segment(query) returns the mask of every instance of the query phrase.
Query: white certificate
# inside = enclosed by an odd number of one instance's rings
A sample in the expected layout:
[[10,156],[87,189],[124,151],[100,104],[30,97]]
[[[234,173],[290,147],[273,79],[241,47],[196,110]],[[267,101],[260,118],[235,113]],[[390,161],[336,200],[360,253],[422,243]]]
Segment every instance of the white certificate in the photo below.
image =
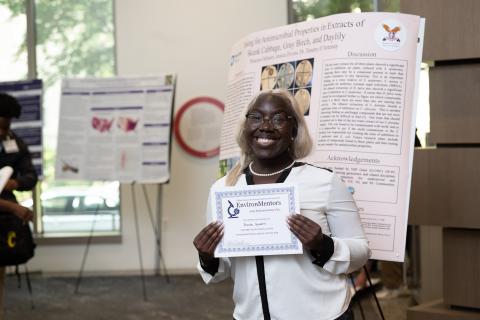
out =
[[213,219],[222,221],[224,225],[224,236],[215,251],[215,257],[221,257],[292,254],[302,254],[302,243],[297,239],[289,229],[286,220],[288,215],[299,211],[299,203],[296,185],[286,184],[264,184],[260,185],[237,187],[226,187],[211,190],[211,197],[213,212]]

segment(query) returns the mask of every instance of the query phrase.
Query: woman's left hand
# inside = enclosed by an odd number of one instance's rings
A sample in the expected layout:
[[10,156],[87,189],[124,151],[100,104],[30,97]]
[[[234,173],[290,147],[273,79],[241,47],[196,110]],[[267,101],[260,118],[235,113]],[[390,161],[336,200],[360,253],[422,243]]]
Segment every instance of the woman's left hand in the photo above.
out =
[[5,185],[3,189],[6,191],[10,191],[17,190],[19,186],[17,181],[14,179],[9,179]]
[[33,221],[34,213],[28,208],[15,203],[12,203],[12,213],[14,214],[25,222]]
[[301,241],[303,245],[309,249],[317,251],[322,249],[322,244],[324,239],[324,235],[321,228],[317,223],[306,217],[300,214],[293,214],[288,217],[287,220],[288,225],[293,234]]

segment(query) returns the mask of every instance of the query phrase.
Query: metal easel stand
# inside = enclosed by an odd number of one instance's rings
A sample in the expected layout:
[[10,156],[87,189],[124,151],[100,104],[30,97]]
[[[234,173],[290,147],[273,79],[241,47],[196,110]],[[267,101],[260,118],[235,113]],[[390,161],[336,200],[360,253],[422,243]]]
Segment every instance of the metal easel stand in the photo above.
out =
[[[144,301],[147,301],[147,296],[145,280],[145,274],[144,270],[142,252],[139,228],[138,213],[135,191],[135,182],[131,182],[132,203],[134,214],[135,225],[137,244],[138,253],[141,275],[142,290]],[[167,283],[171,282],[167,273],[165,263],[161,249],[160,232],[159,228],[156,228],[154,222],[151,208],[146,191],[145,187],[142,183],[142,188],[149,215],[150,220],[155,235],[158,253],[161,262],[163,266]],[[87,258],[93,237],[97,215],[99,210],[99,205],[97,205],[94,215],[94,217],[82,260],[80,270],[76,282],[74,293],[76,294],[79,292],[79,288],[82,278]],[[161,215],[159,215],[159,218],[161,222]]]
[[147,301],[147,295],[146,288],[144,271],[141,244],[139,231],[138,212],[136,202],[135,190],[134,185],[135,187],[135,182],[132,182],[131,186],[132,196],[132,201],[134,213],[135,221],[136,236],[137,240],[137,244],[139,259],[141,275],[142,289],[144,301]]
[[369,283],[373,295],[378,309],[382,320],[386,320],[385,319],[382,309],[380,305],[374,289],[373,290],[373,285],[371,279],[368,269],[365,265],[364,267],[363,267],[367,277],[367,279]]
[[[357,289],[355,285],[355,281],[353,275],[354,274],[349,274],[349,277],[351,282],[354,289],[355,295],[355,297],[358,293]],[[363,308],[361,304],[360,299],[356,299],[360,310],[361,315],[363,320],[365,320],[365,316]]]
[[[159,208],[157,217],[158,219],[157,227],[156,227],[153,219],[153,215],[151,207],[146,190],[145,184],[142,184],[142,189],[145,201],[148,211],[149,217],[152,227],[156,240],[157,250],[158,252],[159,262],[163,268],[165,278],[167,283],[170,283],[170,279],[167,270],[164,257],[162,253],[161,240],[161,236],[160,231],[161,233],[162,217],[162,210]],[[160,269],[159,265],[158,274],[161,275]],[[158,185],[158,188],[161,188],[161,185]]]
[[35,306],[33,298],[33,293],[30,278],[28,269],[26,263],[24,266],[25,271],[25,275],[26,279],[27,287],[29,294],[30,298],[31,308],[32,310],[35,309]]
[[79,291],[79,287],[83,276],[83,272],[85,267],[86,261],[90,247],[94,232],[96,220],[99,209],[99,204],[97,204],[94,214],[94,218],[92,222],[92,224],[89,235],[87,239],[87,241],[84,253],[81,264],[80,270],[76,280],[76,286],[75,284],[74,294],[77,294]]

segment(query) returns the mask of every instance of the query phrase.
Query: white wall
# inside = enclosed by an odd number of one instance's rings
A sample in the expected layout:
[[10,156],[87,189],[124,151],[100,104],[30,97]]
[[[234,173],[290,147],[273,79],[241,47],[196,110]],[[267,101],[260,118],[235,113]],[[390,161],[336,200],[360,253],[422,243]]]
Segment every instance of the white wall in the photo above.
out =
[[[166,72],[174,72],[178,75],[175,110],[188,100],[198,96],[211,96],[223,101],[225,97],[229,51],[232,44],[250,32],[287,24],[287,1],[277,0],[201,0],[120,0],[115,2],[117,68],[119,75],[149,75]],[[170,184],[162,187],[161,209],[163,216],[162,245],[166,263],[170,273],[193,272],[196,261],[196,254],[192,244],[194,235],[203,227],[205,218],[204,210],[209,186],[216,179],[218,172],[218,158],[204,160],[188,156],[173,139],[172,152],[172,171]],[[124,185],[121,191],[123,232],[122,244],[96,244],[91,247],[85,272],[137,272],[139,267],[130,186]],[[48,272],[78,272],[84,248],[84,245],[42,245],[37,250],[37,254],[30,264],[30,269]],[[152,270],[155,265],[155,242],[140,187],[137,187],[142,249],[145,268]],[[155,201],[157,197],[157,187],[148,185],[150,200]]]

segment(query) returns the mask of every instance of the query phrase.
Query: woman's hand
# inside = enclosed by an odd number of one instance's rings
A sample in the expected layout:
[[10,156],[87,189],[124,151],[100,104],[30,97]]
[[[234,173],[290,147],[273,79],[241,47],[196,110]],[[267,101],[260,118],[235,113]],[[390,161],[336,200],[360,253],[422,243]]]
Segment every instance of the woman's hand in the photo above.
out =
[[6,191],[12,191],[18,189],[18,182],[14,179],[9,179],[5,185],[3,189]]
[[12,203],[12,210],[13,214],[14,214],[25,222],[27,222],[32,221],[34,216],[32,211],[29,208],[25,207],[22,206],[15,203]]
[[287,223],[289,227],[292,232],[302,243],[305,247],[311,250],[317,251],[322,249],[323,239],[324,241],[324,235],[320,226],[316,223],[310,219],[300,214],[292,214],[287,219]]
[[194,246],[198,251],[201,259],[205,262],[214,259],[214,252],[216,247],[222,238],[223,236],[223,225],[220,221],[216,221],[209,224],[201,230],[199,234],[195,238],[193,242]]

